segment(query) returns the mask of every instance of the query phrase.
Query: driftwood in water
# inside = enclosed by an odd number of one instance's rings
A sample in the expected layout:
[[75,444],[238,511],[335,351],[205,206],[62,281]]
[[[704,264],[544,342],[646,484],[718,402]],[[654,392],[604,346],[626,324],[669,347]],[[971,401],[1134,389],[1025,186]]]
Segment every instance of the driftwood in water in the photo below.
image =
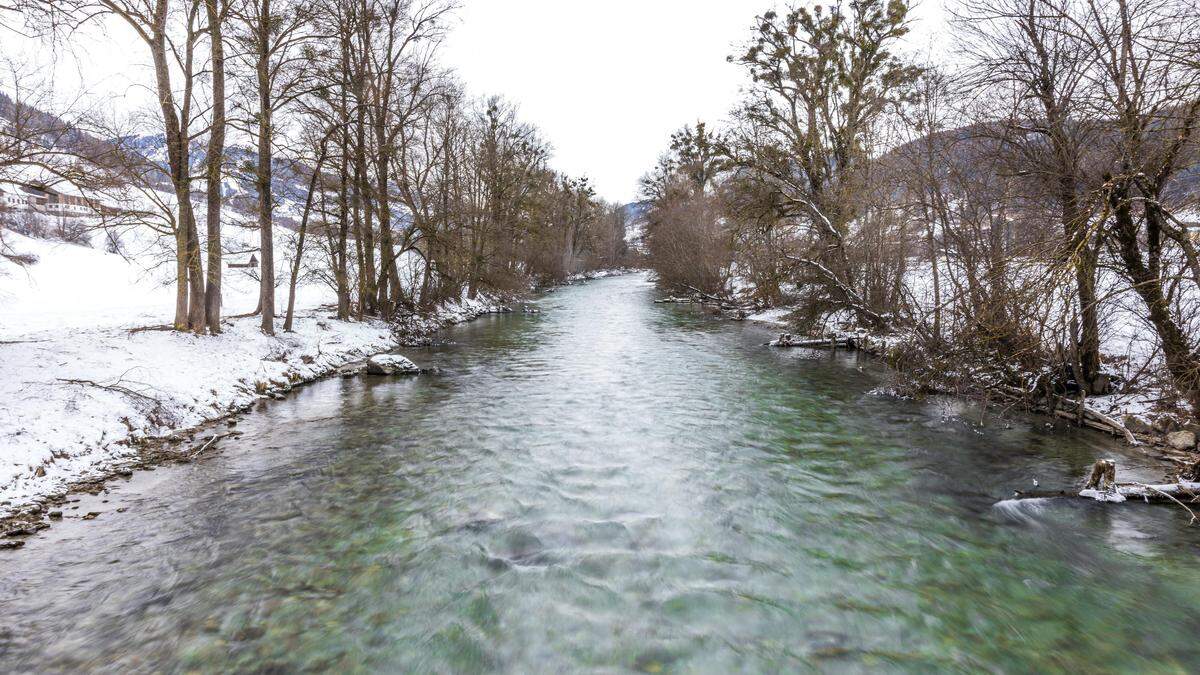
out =
[[[1083,410],[1082,425],[1099,430],[1123,436],[1130,445],[1140,445],[1135,436],[1121,423],[1109,416],[1084,406]],[[1078,404],[1074,410],[1068,410],[1061,408],[1055,408],[1054,415],[1078,422],[1080,418]]]
[[1105,502],[1119,503],[1129,501],[1137,501],[1147,503],[1172,503],[1182,507],[1190,513],[1195,523],[1197,516],[1187,504],[1200,504],[1200,482],[1181,480],[1174,483],[1158,484],[1147,484],[1132,482],[1116,482],[1116,464],[1109,460],[1099,460],[1094,465],[1088,481],[1083,489],[1078,491],[1061,490],[1057,491],[1015,491],[1013,499],[1063,498],[1079,498]]
[[853,340],[847,337],[807,338],[800,336],[794,336],[789,333],[782,333],[776,340],[766,343],[768,346],[783,347],[818,348],[832,349],[843,348],[851,348],[855,346]]
[[693,286],[685,284],[681,284],[682,288],[689,290],[693,293],[694,297],[698,297],[711,302],[724,305],[725,304],[734,304],[729,300],[703,291]]
[[[1110,416],[1083,405],[1081,421],[1080,402],[1059,396],[1054,396],[1047,402],[1032,406],[1033,410],[1047,413],[1070,420],[1084,426],[1123,437],[1131,445],[1140,445],[1139,440],[1123,423]],[[991,392],[1009,401],[1017,403],[1028,402],[1031,393],[1011,386],[1001,384],[992,388]]]

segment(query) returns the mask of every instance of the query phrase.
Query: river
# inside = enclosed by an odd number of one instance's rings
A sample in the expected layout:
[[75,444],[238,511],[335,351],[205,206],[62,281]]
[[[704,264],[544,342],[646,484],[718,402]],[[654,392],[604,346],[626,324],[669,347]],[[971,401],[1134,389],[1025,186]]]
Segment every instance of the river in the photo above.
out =
[[[851,354],[764,348],[768,328],[717,320],[690,306],[655,305],[655,289],[642,274],[565,287],[539,300],[543,314],[494,316],[449,331],[450,344],[404,352],[443,374],[403,379],[325,380],[248,414],[238,426],[245,434],[205,461],[144,472],[67,506],[68,519],[0,558],[0,671],[175,671],[644,672],[1196,670],[1200,664],[1200,532],[1177,507],[1061,502],[995,507],[1015,487],[1074,485],[1098,456],[1116,457],[1123,473],[1158,478],[1161,468],[1099,435],[1020,419],[1008,424],[975,407],[947,400],[907,401],[884,395],[889,373]],[[102,514],[90,522],[73,517],[92,509]]]

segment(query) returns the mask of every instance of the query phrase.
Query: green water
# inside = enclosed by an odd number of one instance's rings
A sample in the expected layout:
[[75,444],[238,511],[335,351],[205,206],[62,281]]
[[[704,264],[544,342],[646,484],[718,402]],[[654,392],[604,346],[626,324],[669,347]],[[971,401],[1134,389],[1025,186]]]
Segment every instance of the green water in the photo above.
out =
[[17,551],[0,553],[0,671],[23,671],[654,672],[1186,671],[1200,669],[1200,533],[1176,507],[1060,503],[994,506],[1015,487],[1072,485],[1098,456],[1115,457],[1125,475],[1158,478],[1162,468],[1091,433],[1045,427],[1045,420],[1001,421],[953,401],[903,401],[874,393],[889,375],[851,355],[764,348],[766,328],[712,319],[693,308],[657,305],[646,277],[633,275],[561,289],[540,301],[544,314],[488,318],[450,332],[453,344],[405,353],[444,374],[410,379],[327,380],[253,413],[238,426],[247,434],[207,461],[142,473],[74,506],[103,513],[96,521],[65,520]]

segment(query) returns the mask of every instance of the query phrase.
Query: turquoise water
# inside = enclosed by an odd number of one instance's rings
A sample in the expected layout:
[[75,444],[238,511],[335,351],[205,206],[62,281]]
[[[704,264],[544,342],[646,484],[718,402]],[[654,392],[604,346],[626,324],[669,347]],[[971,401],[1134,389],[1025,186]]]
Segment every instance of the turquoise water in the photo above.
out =
[[103,512],[95,521],[66,520],[14,552],[0,552],[0,671],[162,671],[523,672],[1034,671],[1186,671],[1200,669],[1200,529],[1173,507],[1050,502],[995,507],[1014,487],[1074,485],[1098,456],[1116,457],[1123,474],[1158,478],[1161,468],[1101,436],[1023,419],[1007,424],[974,407],[947,401],[905,401],[877,394],[889,375],[854,355],[764,348],[766,328],[718,320],[690,307],[655,305],[647,278],[634,274],[561,289],[539,301],[544,314],[491,317],[450,332],[451,344],[405,354],[444,373],[408,379],[327,380],[260,408],[238,425],[246,434],[207,461],[145,472],[72,506]]

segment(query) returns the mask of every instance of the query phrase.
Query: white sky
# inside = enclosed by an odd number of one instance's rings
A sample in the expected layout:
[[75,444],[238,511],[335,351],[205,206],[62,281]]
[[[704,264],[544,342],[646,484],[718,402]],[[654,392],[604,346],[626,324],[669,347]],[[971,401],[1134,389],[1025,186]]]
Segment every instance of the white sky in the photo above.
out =
[[[674,129],[699,120],[720,122],[736,100],[744,79],[739,68],[724,61],[749,36],[754,17],[774,5],[776,0],[464,0],[442,54],[442,62],[456,70],[474,95],[498,94],[517,104],[524,119],[537,125],[554,148],[553,167],[570,174],[589,176],[602,198],[622,202],[634,200],[639,178],[652,167]],[[59,54],[53,67],[59,95],[83,87],[100,96],[100,104],[121,111],[146,106],[154,100],[145,86],[154,78],[140,45],[118,24],[111,22],[108,34],[77,35],[70,54]],[[940,40],[945,23],[941,0],[918,0],[909,49],[937,58],[945,43]],[[51,58],[39,43],[0,33],[0,55],[21,62],[49,63]]]
[[[500,94],[519,105],[523,118],[539,126],[555,148],[553,166],[572,175],[589,175],[601,196],[614,201],[631,201],[636,195],[638,181],[666,148],[670,132],[696,120],[719,121],[727,115],[744,80],[740,68],[724,61],[736,45],[748,40],[754,17],[770,8],[775,0],[466,0],[458,24],[445,46],[444,63],[455,68],[475,94]],[[940,0],[924,0],[918,8],[910,46],[925,52],[944,26]]]

